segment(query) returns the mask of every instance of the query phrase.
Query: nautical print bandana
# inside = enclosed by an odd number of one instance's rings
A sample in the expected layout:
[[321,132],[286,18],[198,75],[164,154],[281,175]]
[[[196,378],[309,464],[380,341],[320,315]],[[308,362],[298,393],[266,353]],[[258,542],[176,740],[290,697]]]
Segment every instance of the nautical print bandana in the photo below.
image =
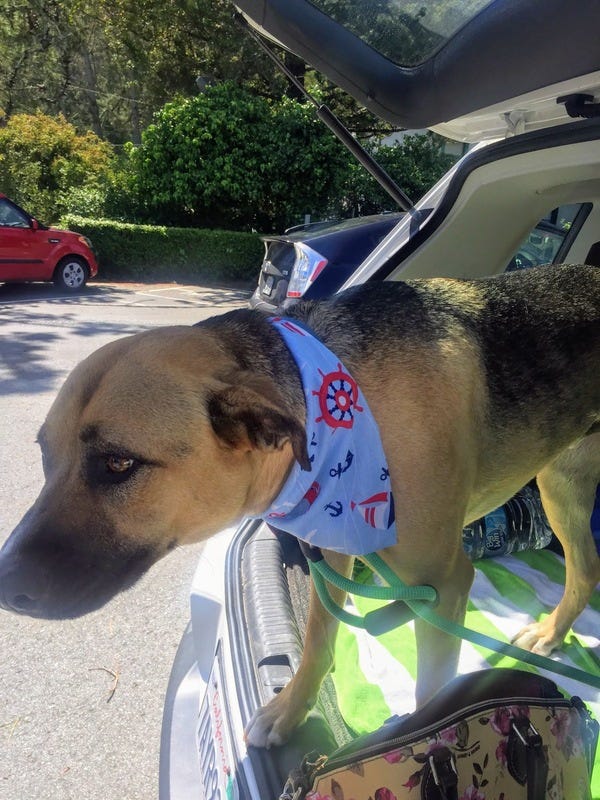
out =
[[312,470],[307,473],[296,462],[277,499],[260,517],[274,526],[288,532],[314,546],[351,555],[370,553],[396,544],[393,501],[389,473],[377,425],[359,388],[338,358],[298,322],[282,318],[271,318],[270,322],[278,330],[292,354],[300,371],[307,409],[307,444]]

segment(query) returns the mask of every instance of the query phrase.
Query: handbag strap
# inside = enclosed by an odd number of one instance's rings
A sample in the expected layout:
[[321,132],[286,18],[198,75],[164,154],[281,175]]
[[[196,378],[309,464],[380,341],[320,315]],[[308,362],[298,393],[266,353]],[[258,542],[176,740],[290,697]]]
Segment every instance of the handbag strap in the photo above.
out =
[[542,737],[526,716],[512,718],[508,741],[507,756],[507,765],[510,773],[515,780],[522,785],[527,785],[527,800],[545,800],[548,774],[548,761],[546,752],[543,745]]

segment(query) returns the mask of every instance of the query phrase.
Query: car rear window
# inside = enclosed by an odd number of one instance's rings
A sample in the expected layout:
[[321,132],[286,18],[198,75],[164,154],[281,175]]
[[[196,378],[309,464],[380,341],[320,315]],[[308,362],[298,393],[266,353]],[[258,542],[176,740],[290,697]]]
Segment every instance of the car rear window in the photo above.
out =
[[311,0],[312,4],[396,64],[404,66],[414,66],[428,59],[467,23],[489,4],[491,0],[431,0],[426,3],[421,0],[317,0]]
[[288,270],[292,268],[295,258],[295,250],[293,244],[280,241],[270,241],[265,259],[269,261],[274,266],[281,270]]

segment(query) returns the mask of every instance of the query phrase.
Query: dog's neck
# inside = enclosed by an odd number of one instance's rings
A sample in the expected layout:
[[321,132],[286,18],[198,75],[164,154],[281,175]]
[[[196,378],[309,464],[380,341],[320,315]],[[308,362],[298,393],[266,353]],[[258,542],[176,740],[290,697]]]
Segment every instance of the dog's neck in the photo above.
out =
[[275,499],[280,493],[296,463],[291,444],[285,443],[281,450],[263,451],[255,461],[252,470],[252,480],[249,486],[246,502],[245,515],[259,517],[270,507]]

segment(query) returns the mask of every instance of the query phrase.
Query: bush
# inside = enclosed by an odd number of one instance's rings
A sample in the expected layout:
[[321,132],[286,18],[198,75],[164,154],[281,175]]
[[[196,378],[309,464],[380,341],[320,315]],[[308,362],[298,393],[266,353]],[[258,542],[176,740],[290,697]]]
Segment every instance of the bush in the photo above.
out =
[[293,222],[302,221],[306,212],[322,217],[337,196],[348,173],[349,155],[315,116],[312,107],[287,98],[275,103],[228,82],[211,87],[198,97],[177,100],[164,106],[144,133],[141,145],[134,154],[139,201],[146,206],[148,218],[161,222],[174,220],[181,224],[242,229],[280,230]]
[[74,127],[61,116],[53,117],[38,113],[33,115],[19,114],[12,116],[4,127],[0,127],[0,189],[42,221],[54,224],[65,212],[77,210],[96,214],[102,209],[104,198],[111,176],[112,152],[111,146],[90,132],[80,136]]
[[256,282],[265,247],[257,234],[228,231],[127,224],[108,220],[96,220],[68,215],[62,219],[62,225],[79,232],[90,238],[100,263],[99,279],[103,280],[126,281],[169,281],[178,280],[190,282],[228,280]]

